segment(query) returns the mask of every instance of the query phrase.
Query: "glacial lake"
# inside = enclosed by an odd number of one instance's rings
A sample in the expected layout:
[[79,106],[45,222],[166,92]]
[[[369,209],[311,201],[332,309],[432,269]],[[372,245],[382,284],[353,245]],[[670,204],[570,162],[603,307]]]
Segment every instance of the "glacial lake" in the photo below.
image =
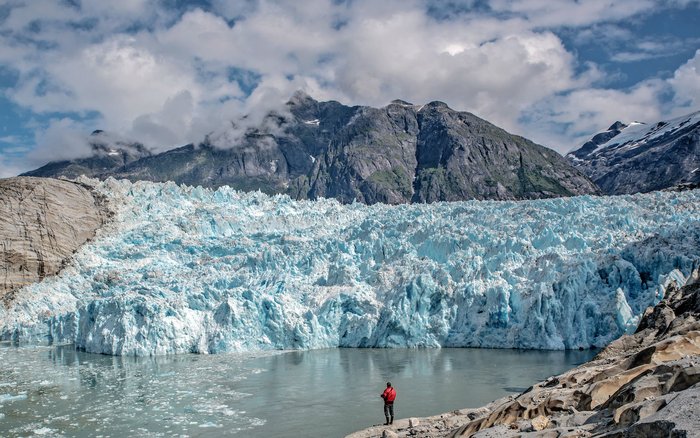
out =
[[477,407],[508,394],[521,392],[532,384],[589,360],[596,351],[537,351],[474,349],[331,349],[327,350],[208,355],[186,355],[144,358],[102,356],[77,351],[72,347],[16,347],[0,345],[0,436],[98,436],[109,437],[142,436],[337,437],[384,421],[380,394],[389,379],[397,389],[396,417],[427,416],[460,408]]

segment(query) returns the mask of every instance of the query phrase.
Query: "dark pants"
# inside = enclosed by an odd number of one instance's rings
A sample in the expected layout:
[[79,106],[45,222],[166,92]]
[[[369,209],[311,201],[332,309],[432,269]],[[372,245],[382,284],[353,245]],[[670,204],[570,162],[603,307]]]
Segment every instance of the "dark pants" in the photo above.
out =
[[393,402],[391,403],[385,403],[384,406],[384,413],[387,420],[391,417],[392,421],[393,420],[394,414]]

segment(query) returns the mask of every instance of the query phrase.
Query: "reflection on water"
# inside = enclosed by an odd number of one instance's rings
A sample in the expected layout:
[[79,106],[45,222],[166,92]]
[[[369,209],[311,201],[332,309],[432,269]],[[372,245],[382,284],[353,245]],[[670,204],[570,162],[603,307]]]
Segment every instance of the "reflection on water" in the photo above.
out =
[[383,421],[382,404],[379,394],[388,379],[397,389],[396,414],[398,418],[430,415],[458,408],[475,407],[512,392],[520,392],[534,383],[589,359],[595,352],[554,352],[476,349],[370,349],[336,349],[300,352],[274,352],[250,354],[188,355],[147,358],[127,358],[87,354],[70,347],[5,347],[0,348],[0,436],[22,436],[34,433],[73,436],[267,436],[335,437]]

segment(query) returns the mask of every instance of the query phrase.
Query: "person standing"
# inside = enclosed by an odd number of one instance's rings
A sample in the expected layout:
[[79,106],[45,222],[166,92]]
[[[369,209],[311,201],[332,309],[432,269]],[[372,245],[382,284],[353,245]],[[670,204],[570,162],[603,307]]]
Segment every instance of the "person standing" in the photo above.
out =
[[384,400],[384,414],[386,418],[385,425],[393,424],[394,415],[394,411],[393,407],[396,396],[396,390],[392,386],[390,382],[387,382],[385,391],[379,396]]

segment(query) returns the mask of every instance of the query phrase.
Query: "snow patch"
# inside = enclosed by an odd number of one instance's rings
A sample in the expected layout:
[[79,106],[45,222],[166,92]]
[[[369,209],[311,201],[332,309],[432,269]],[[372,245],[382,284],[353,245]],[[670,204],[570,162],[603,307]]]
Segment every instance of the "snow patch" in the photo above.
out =
[[645,144],[650,141],[669,135],[689,124],[695,124],[700,122],[700,111],[691,114],[660,122],[652,126],[638,122],[632,122],[617,135],[599,146],[593,151],[591,155],[595,155],[604,150],[614,148],[621,150],[629,150],[637,148]]
[[592,154],[595,154],[603,150],[613,147],[630,143],[637,144],[637,140],[645,135],[649,129],[647,124],[636,122],[632,122],[626,127],[622,129],[620,133],[606,142],[600,145],[594,150]]

